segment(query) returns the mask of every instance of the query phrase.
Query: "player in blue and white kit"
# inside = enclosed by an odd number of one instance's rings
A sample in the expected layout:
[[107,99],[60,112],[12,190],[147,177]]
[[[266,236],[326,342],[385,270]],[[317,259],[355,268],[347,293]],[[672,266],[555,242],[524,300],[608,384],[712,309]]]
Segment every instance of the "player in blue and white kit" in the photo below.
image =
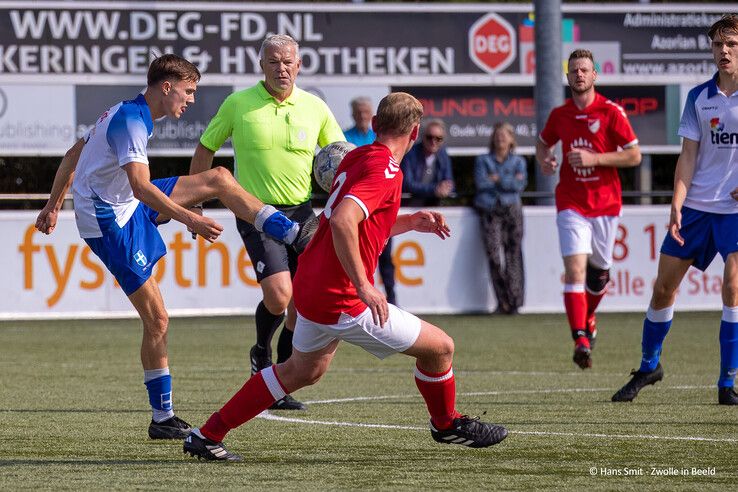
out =
[[148,141],[152,134],[154,121],[165,116],[179,118],[189,105],[193,103],[200,72],[192,63],[175,55],[167,54],[154,60],[148,70],[146,91],[134,99],[117,104],[103,113],[89,132],[66,153],[56,174],[49,200],[37,218],[36,228],[49,235],[54,229],[67,190],[72,186],[76,220],[80,235],[113,275],[141,317],[144,326],[141,353],[145,381],[153,414],[148,432],[151,439],[183,439],[189,434],[190,426],[173,413],[172,384],[168,366],[167,347],[168,317],[157,282],[151,275],[155,264],[167,251],[157,228],[158,224],[174,219],[186,225],[193,232],[212,242],[222,233],[222,226],[201,214],[198,208],[201,201],[217,198],[238,216],[279,240],[302,250],[309,239],[310,226],[300,227],[274,208],[264,204],[244,190],[225,168],[215,168],[197,175],[151,180],[147,152]]
[[738,405],[738,396],[733,387],[738,364],[738,171],[738,38],[738,15],[730,14],[724,16],[710,27],[708,35],[712,42],[712,52],[718,71],[712,79],[694,88],[689,92],[679,127],[679,134],[683,139],[683,147],[676,166],[669,230],[661,249],[657,276],[643,328],[641,367],[633,372],[631,380],[612,397],[612,401],[632,401],[643,387],[661,380],[664,374],[659,361],[663,342],[671,326],[677,289],[690,266],[705,270],[719,251],[725,263],[722,293],[723,307],[720,334],[721,367],[718,382],[718,403],[725,405]]

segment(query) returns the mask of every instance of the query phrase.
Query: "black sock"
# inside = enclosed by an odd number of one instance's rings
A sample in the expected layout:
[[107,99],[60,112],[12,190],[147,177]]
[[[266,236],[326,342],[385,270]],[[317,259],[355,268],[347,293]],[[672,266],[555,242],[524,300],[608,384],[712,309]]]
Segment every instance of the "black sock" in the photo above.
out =
[[284,314],[275,315],[268,311],[262,300],[257,307],[255,315],[256,331],[256,340],[257,346],[271,354],[271,342],[274,334],[284,318]]
[[281,363],[286,361],[290,357],[292,353],[292,346],[293,332],[288,329],[286,325],[282,329],[280,336],[278,340],[277,351],[278,358],[276,363]]

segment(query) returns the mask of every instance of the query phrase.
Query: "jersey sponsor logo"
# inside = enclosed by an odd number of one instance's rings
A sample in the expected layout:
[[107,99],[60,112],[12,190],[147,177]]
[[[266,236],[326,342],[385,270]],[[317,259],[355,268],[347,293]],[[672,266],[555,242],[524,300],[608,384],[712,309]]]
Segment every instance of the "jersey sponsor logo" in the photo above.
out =
[[725,124],[717,117],[710,119],[710,131],[711,129],[710,138],[712,144],[718,145],[718,148],[734,148],[738,147],[738,133],[725,131]]
[[387,167],[384,172],[385,176],[387,179],[391,179],[395,177],[395,175],[399,172],[400,168],[400,167],[392,158],[388,163]]
[[134,261],[140,266],[143,267],[147,264],[147,259],[146,257],[141,250],[138,250],[133,256]]
[[[590,178],[594,171],[594,167],[576,167],[572,166],[573,170],[578,176],[577,180],[582,181],[589,181],[599,179],[597,176]],[[576,139],[571,142],[571,150],[575,150],[579,148],[586,148],[592,150],[594,146],[586,139],[581,137]]]
[[591,133],[596,134],[599,130],[601,125],[600,124],[600,120],[598,119],[588,119],[587,123],[589,129]]
[[516,34],[514,29],[506,20],[494,13],[488,13],[475,22],[469,29],[468,34],[469,55],[472,61],[481,69],[489,73],[497,73],[508,67],[516,57]]
[[717,110],[718,108],[718,106],[716,105],[712,106],[703,106],[701,109],[704,111],[713,110]]

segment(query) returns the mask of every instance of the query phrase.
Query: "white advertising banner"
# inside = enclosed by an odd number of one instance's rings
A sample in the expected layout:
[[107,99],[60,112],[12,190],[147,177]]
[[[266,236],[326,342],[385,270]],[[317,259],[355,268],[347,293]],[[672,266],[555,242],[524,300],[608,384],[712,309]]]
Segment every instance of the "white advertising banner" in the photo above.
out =
[[75,140],[75,112],[74,85],[46,85],[0,84],[0,153],[43,153],[47,150],[63,154]]
[[[130,304],[111,276],[78,236],[72,211],[63,211],[56,231],[49,237],[34,230],[35,212],[0,212],[0,257],[4,258],[5,281],[0,284],[0,318],[98,317],[136,316]],[[469,208],[444,208],[453,236],[444,242],[433,235],[410,233],[395,238],[393,252],[396,268],[398,302],[405,309],[418,313],[486,312],[494,310],[496,303],[492,292],[476,214]],[[167,307],[172,315],[251,314],[262,297],[252,266],[235,228],[233,216],[227,211],[206,211],[226,228],[220,240],[213,244],[193,240],[180,223],[170,223],[159,228],[169,251],[155,269]],[[668,206],[635,207],[625,207],[617,241],[609,291],[601,306],[602,311],[644,311],[647,306],[656,272],[658,252],[668,222]],[[524,251],[526,276],[526,301],[522,312],[563,312],[562,293],[563,269],[558,246],[554,209],[550,207],[526,207]],[[682,284],[677,303],[677,309],[718,309],[721,305],[720,293],[723,263],[718,257],[705,273],[691,268]]]

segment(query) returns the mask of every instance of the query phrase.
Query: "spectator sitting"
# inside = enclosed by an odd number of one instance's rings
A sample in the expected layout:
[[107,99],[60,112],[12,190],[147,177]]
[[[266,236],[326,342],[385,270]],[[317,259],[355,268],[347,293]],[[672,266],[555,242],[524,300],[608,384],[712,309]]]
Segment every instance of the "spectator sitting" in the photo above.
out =
[[446,128],[444,122],[439,119],[431,119],[426,124],[420,142],[416,143],[403,159],[401,165],[403,173],[403,192],[411,194],[411,199],[406,203],[410,206],[436,206],[440,204],[440,200],[451,195],[454,190],[454,182],[450,157],[443,146],[446,134]]

